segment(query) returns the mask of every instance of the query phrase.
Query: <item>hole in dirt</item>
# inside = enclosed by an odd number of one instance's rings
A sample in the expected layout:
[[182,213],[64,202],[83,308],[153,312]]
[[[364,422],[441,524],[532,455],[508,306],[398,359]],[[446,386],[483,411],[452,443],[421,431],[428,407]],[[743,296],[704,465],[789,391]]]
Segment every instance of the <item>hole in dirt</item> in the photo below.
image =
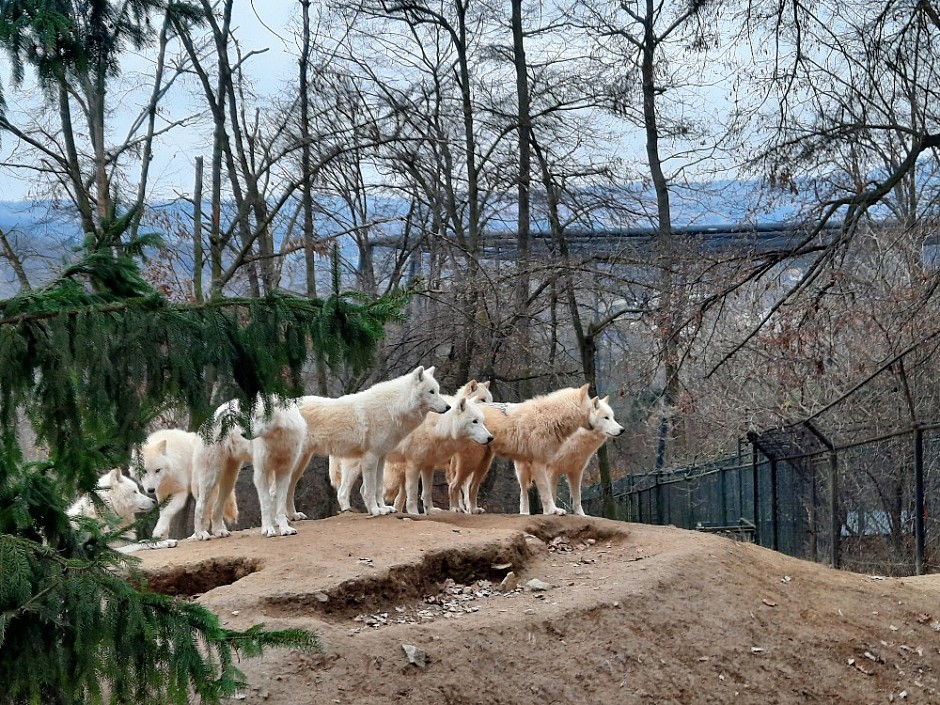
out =
[[621,539],[625,537],[625,531],[622,527],[615,525],[610,526],[575,517],[567,516],[562,517],[541,515],[534,515],[526,525],[525,530],[547,544],[559,538],[582,542],[592,539],[596,541],[605,541],[613,539]]
[[236,558],[227,558],[223,559],[212,559],[184,566],[175,566],[146,574],[148,588],[152,591],[168,595],[186,597],[195,597],[218,587],[231,584],[261,569],[264,563],[259,559]]
[[359,576],[343,582],[326,590],[301,594],[295,593],[272,596],[267,599],[268,613],[278,616],[289,616],[314,612],[340,619],[351,617],[366,611],[389,609],[406,602],[421,601],[426,595],[438,593],[447,582],[468,584],[483,580],[499,583],[511,570],[518,574],[534,553],[522,534],[512,538],[482,546],[438,550],[426,553],[420,563],[394,566],[384,573]]

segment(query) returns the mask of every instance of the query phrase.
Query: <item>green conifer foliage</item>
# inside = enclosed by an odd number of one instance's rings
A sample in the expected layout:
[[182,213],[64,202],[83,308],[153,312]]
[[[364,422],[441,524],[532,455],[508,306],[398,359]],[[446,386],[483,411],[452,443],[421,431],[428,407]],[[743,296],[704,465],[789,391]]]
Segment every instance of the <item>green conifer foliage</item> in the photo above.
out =
[[[252,656],[266,646],[316,647],[316,637],[301,631],[269,632],[259,627],[240,633],[222,628],[217,617],[198,605],[148,592],[133,559],[108,547],[115,535],[85,521],[74,527],[65,514],[67,503],[78,493],[92,490],[101,471],[128,464],[130,447],[142,440],[152,415],[170,405],[187,408],[195,420],[210,416],[207,371],[224,396],[248,402],[258,393],[298,394],[301,369],[313,354],[331,365],[367,366],[388,322],[400,317],[405,294],[375,300],[342,294],[323,301],[278,294],[259,299],[222,299],[199,305],[171,305],[143,281],[137,261],[146,242],[120,247],[99,240],[87,242],[83,257],[50,286],[0,302],[0,705],[27,703],[187,703],[193,695],[209,703],[234,693],[241,682],[234,655]],[[48,455],[42,463],[24,464],[16,424],[25,414]]]

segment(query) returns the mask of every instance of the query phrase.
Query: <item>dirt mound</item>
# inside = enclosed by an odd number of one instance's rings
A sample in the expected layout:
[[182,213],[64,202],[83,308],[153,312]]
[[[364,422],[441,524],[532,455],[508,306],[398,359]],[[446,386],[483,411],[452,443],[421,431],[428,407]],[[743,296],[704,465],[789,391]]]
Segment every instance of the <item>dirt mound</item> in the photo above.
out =
[[442,514],[424,517],[350,515],[297,523],[298,536],[264,540],[256,529],[235,533],[231,539],[181,543],[178,548],[140,554],[152,587],[171,594],[193,595],[231,626],[242,628],[261,622],[272,628],[295,626],[316,630],[325,645],[321,655],[276,651],[241,664],[253,685],[239,700],[248,703],[576,703],[797,703],[940,702],[940,578],[893,579],[835,571],[747,544],[695,532],[574,517],[469,516]]

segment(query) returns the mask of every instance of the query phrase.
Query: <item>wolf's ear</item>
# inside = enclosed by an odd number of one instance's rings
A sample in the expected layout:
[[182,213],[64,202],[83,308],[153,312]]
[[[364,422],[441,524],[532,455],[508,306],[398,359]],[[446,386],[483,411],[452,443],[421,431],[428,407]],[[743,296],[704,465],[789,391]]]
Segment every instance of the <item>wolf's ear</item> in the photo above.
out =
[[429,376],[433,376],[435,372],[435,366],[432,366],[425,369],[425,373]]
[[487,380],[487,381],[480,383],[479,384],[480,387],[484,389],[488,389],[490,388],[491,380]]
[[594,396],[591,401],[593,407],[595,410],[599,409],[600,404],[600,400],[599,397]]
[[601,401],[606,404],[609,404],[609,395],[606,395]]
[[473,393],[478,389],[479,383],[474,379],[467,382],[466,387],[469,393]]
[[417,381],[423,381],[425,372],[425,368],[422,366],[418,366],[413,373],[414,376]]
[[585,384],[580,387],[579,392],[580,399],[583,401],[587,401],[589,398],[589,384]]
[[457,407],[458,412],[463,413],[466,409],[467,401],[467,397],[461,397],[458,403],[458,409]]
[[156,449],[158,454],[165,456],[167,449],[167,439],[162,439],[157,445]]
[[110,475],[110,480],[112,487],[120,483],[123,478],[123,473],[121,467],[116,467],[111,470]]

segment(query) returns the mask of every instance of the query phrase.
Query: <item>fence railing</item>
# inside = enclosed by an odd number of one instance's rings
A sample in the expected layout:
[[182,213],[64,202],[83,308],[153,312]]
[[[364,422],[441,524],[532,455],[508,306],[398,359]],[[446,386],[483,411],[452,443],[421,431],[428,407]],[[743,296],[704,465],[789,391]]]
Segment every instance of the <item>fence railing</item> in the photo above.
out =
[[[613,484],[613,498],[620,520],[716,531],[734,531],[764,546],[787,554],[861,572],[891,575],[906,575],[940,571],[940,427],[934,425],[807,453],[771,458],[756,444],[746,443],[739,454],[709,464],[617,479]],[[596,484],[581,492],[586,513],[603,516],[603,488]]]

